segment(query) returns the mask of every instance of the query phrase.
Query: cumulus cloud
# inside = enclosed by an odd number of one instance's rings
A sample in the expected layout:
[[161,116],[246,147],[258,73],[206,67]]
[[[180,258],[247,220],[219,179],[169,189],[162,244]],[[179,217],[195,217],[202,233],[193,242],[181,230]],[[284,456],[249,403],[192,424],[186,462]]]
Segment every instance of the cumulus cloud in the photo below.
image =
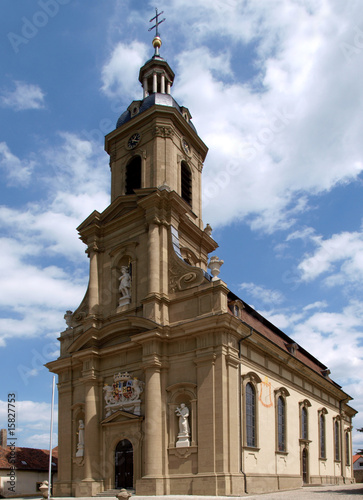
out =
[[16,111],[21,111],[31,109],[41,109],[45,107],[44,99],[45,95],[41,88],[37,85],[30,84],[25,82],[15,81],[15,89],[11,91],[7,90],[1,90],[0,101],[2,106],[14,109]]
[[283,295],[280,291],[276,290],[268,290],[265,286],[257,285],[253,283],[242,283],[239,285],[239,289],[245,292],[254,299],[257,299],[261,303],[265,303],[273,305],[280,304],[284,299]]
[[0,142],[0,166],[6,174],[7,182],[8,186],[27,186],[31,178],[36,162],[31,159],[21,160],[11,152],[9,148],[5,142]]
[[[178,101],[189,106],[197,118],[196,123],[200,135],[211,148],[204,172],[204,217],[217,225],[223,225],[237,219],[246,219],[253,228],[272,232],[279,228],[286,229],[294,224],[296,217],[309,208],[310,197],[328,191],[339,185],[354,182],[363,171],[361,138],[363,130],[361,119],[360,76],[363,77],[363,48],[358,47],[356,23],[360,10],[359,5],[343,10],[337,3],[325,1],[319,2],[278,2],[271,7],[271,2],[214,2],[213,6],[199,1],[193,2],[193,13],[200,12],[195,22],[186,14],[181,29],[190,33],[188,22],[193,24],[193,44],[196,37],[201,44],[217,33],[229,40],[228,49],[200,47],[190,47],[179,55],[174,93]],[[238,66],[238,55],[246,49],[252,45],[256,55],[251,79],[243,79],[243,68]],[[356,44],[355,60],[348,59],[342,49],[345,43]],[[186,9],[184,1],[174,0],[173,16],[177,17],[181,8]],[[223,63],[229,75],[228,82],[222,73]]]
[[8,338],[21,337],[46,336],[49,332],[63,329],[64,325],[63,314],[66,309],[75,309],[79,304],[86,290],[88,275],[88,262],[84,252],[84,245],[79,241],[76,229],[80,222],[95,209],[103,210],[109,204],[109,170],[103,154],[95,152],[91,143],[81,139],[74,135],[65,133],[60,136],[61,144],[46,148],[38,154],[43,176],[38,176],[47,188],[48,197],[17,208],[0,206],[0,218],[2,258],[0,262],[0,298],[2,313],[0,320],[0,345],[4,346]]
[[363,232],[344,232],[334,235],[326,239],[319,235],[314,235],[310,237],[311,241],[315,244],[316,248],[313,253],[305,255],[303,259],[298,266],[301,273],[301,279],[306,282],[314,280],[322,275],[328,275],[325,279],[325,283],[330,286],[349,284],[362,284],[363,272]]
[[150,49],[147,45],[137,41],[133,41],[130,43],[119,43],[116,45],[102,69],[102,90],[108,97],[113,98],[120,97],[134,99],[138,90],[139,92],[139,98],[142,98],[140,87],[137,86],[139,68],[146,62]]
[[[50,427],[51,405],[48,403],[23,400],[16,401],[17,428],[16,433],[19,443],[24,447],[33,447],[43,449],[49,449]],[[3,422],[7,419],[7,401],[0,401],[0,417]],[[54,406],[54,425],[53,429],[57,430],[58,412],[57,405]],[[57,446],[57,434],[53,433],[53,445]],[[44,432],[39,433],[40,430]]]
[[[353,300],[339,312],[318,311],[308,316],[298,324],[292,326],[292,335],[296,341],[302,345],[307,344],[311,353],[319,359],[331,369],[333,378],[337,378],[344,384],[350,382],[349,378],[360,372],[363,367],[363,348],[362,344],[363,336],[363,303],[357,300]],[[347,366],[353,367],[353,370],[347,370]],[[349,342],[347,342],[347,336],[349,336]]]

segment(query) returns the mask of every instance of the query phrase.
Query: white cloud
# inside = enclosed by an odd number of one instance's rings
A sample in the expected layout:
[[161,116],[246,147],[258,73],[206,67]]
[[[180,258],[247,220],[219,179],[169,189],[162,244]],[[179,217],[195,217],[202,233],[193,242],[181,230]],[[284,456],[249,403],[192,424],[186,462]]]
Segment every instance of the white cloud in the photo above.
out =
[[[38,154],[39,168],[42,175],[38,176],[38,182],[46,184],[48,197],[20,208],[0,207],[0,219],[2,258],[0,262],[0,299],[2,310],[0,321],[0,345],[4,346],[7,338],[14,337],[23,338],[50,334],[65,327],[63,316],[66,309],[74,310],[80,303],[86,291],[88,276],[88,264],[84,245],[79,241],[76,228],[82,220],[97,207],[100,211],[109,204],[109,170],[104,153],[96,154],[92,143],[80,139],[75,135],[63,133],[60,146],[49,147]],[[33,366],[26,371],[30,377]]]
[[31,178],[32,173],[36,164],[34,160],[31,159],[27,160],[21,160],[12,153],[9,148],[5,142],[0,142],[0,167],[5,171],[8,181],[8,185],[13,186],[27,186]]
[[317,301],[313,303],[308,305],[303,308],[304,311],[309,311],[313,309],[319,309],[326,308],[328,305],[326,301]]
[[39,109],[44,108],[44,99],[45,95],[39,86],[19,81],[15,81],[15,88],[13,91],[3,90],[0,98],[0,102],[3,107],[8,107],[13,109],[16,111],[21,111],[31,109]]
[[325,283],[330,286],[349,284],[347,283],[361,284],[363,276],[363,232],[343,232],[341,233],[332,235],[329,239],[324,239],[320,236],[312,236],[311,240],[317,247],[314,253],[306,256],[300,263],[298,267],[301,273],[302,280],[307,281],[311,281],[319,277],[323,274],[331,274],[325,279]]
[[138,73],[141,66],[145,63],[150,50],[149,46],[137,41],[133,41],[125,44],[119,42],[113,50],[108,60],[102,70],[102,89],[105,94],[112,98],[122,97],[123,98],[135,98],[135,94],[139,93],[139,99],[143,98],[140,87],[137,83],[138,79]]
[[[189,37],[192,46],[179,55],[174,94],[179,102],[188,106],[197,118],[196,123],[199,134],[211,149],[204,169],[204,218],[215,225],[223,225],[237,219],[246,218],[253,227],[271,232],[279,228],[289,228],[294,222],[296,217],[308,208],[310,197],[330,190],[338,185],[354,182],[363,170],[363,148],[361,138],[363,130],[360,80],[363,76],[363,47],[354,61],[347,60],[340,47],[345,39],[357,44],[355,24],[363,9],[357,4],[350,9],[342,10],[336,2],[278,2],[271,6],[271,2],[215,3],[208,5],[200,1],[193,2],[193,14],[198,13],[196,22],[185,11],[185,1],[174,0],[172,17],[178,18],[182,9],[184,22],[180,27]],[[243,83],[244,74],[237,61],[237,52],[246,50],[244,42],[253,43],[257,54],[254,67],[255,77]],[[201,43],[218,33],[230,41],[227,49],[213,51],[204,47],[195,48],[195,39]],[[234,72],[236,78],[229,77],[226,84],[222,70],[223,60],[226,73]]]
[[[16,434],[18,446],[27,447],[31,447],[43,449],[49,449],[50,431],[51,405],[50,403],[30,401],[16,401],[16,415],[17,425]],[[3,422],[7,419],[7,401],[0,401],[0,417]],[[58,412],[57,405],[54,406],[54,425],[53,429],[57,430]],[[57,434],[53,433],[53,446],[57,446]],[[49,394],[49,400],[51,397],[51,388]],[[35,432],[40,430],[44,432],[41,433]]]
[[239,289],[245,291],[252,297],[258,300],[258,302],[266,303],[272,306],[279,304],[284,300],[283,294],[277,290],[270,290],[263,286],[257,285],[253,283],[242,283],[239,285]]

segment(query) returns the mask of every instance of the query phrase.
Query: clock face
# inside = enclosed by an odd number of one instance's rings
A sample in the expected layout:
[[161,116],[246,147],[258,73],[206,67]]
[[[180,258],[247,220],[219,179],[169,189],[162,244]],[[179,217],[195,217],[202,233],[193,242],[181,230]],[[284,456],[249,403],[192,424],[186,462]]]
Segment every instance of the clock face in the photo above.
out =
[[184,138],[182,141],[182,146],[185,152],[189,155],[191,150],[189,145],[187,141]]
[[127,145],[128,148],[131,149],[135,148],[139,142],[141,137],[139,133],[134,133],[129,139]]

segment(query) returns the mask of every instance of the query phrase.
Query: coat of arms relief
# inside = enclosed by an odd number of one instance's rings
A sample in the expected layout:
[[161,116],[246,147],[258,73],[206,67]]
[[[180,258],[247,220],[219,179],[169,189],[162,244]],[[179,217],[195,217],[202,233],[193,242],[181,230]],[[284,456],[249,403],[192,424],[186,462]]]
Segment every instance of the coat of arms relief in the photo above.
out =
[[105,403],[106,417],[110,416],[114,412],[118,410],[123,410],[132,413],[136,415],[140,415],[140,409],[141,401],[140,396],[143,391],[145,383],[132,376],[127,372],[121,373],[121,372],[113,376],[114,381],[112,385],[106,385],[103,387]]

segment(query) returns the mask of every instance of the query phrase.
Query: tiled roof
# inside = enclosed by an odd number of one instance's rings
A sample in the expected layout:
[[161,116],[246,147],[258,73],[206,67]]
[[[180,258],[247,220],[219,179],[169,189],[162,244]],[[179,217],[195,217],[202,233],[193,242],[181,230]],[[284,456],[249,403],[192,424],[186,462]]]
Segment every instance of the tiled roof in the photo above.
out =
[[[35,470],[39,471],[48,470],[49,464],[49,450],[19,447],[15,447],[15,468],[19,470]],[[12,461],[13,453],[10,447],[0,447],[0,469],[10,469],[14,464],[10,460]],[[58,449],[54,448],[52,454],[52,464],[52,468],[57,469],[58,457]]]
[[359,454],[355,454],[357,455],[353,455],[353,463],[354,463],[359,459],[363,458],[363,455]]

